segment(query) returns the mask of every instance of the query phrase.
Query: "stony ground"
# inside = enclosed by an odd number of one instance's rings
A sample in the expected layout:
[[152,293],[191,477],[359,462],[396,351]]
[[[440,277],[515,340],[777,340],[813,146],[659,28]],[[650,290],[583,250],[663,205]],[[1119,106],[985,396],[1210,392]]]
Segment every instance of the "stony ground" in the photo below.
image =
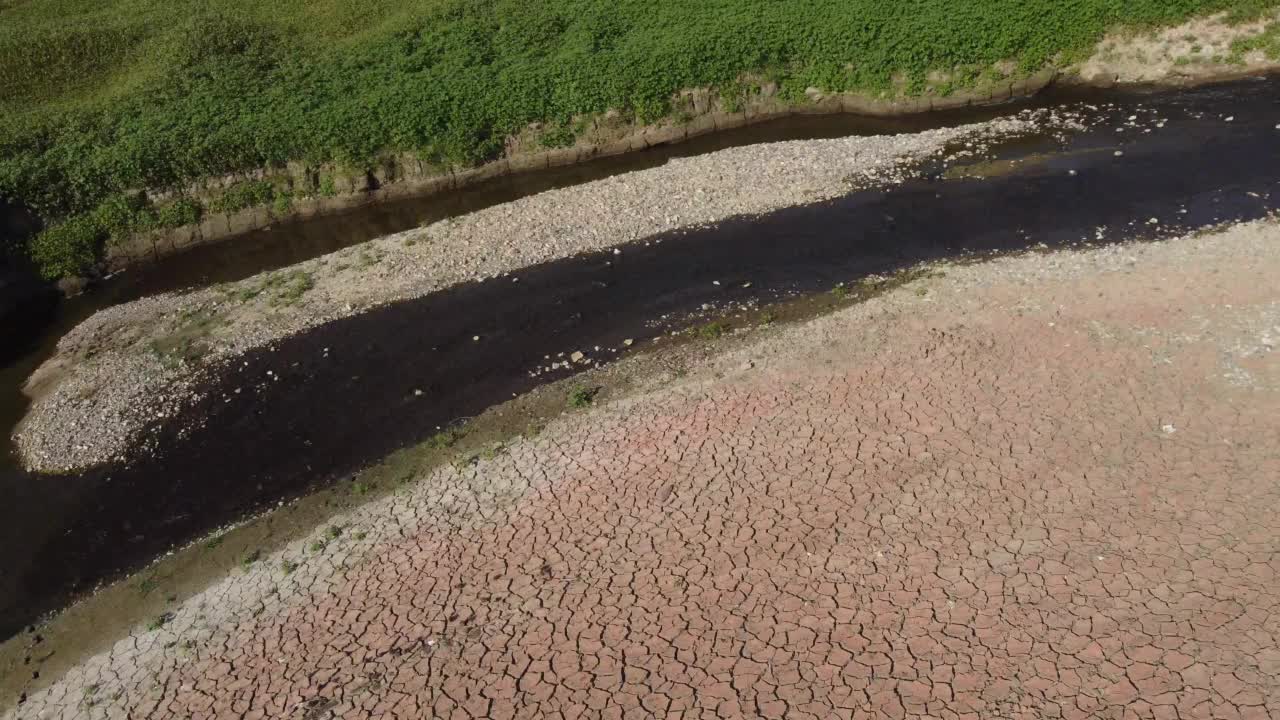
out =
[[416,297],[460,282],[490,278],[538,263],[602,249],[669,230],[717,222],[733,216],[756,214],[846,194],[851,186],[884,185],[903,178],[910,164],[950,148],[951,156],[970,155],[998,138],[1035,132],[1052,133],[1079,126],[1071,111],[1029,111],[991,122],[903,135],[798,141],[738,147],[525,198],[416,230],[386,237],[244,281],[182,295],[165,294],[109,308],[94,315],[60,340],[57,353],[34,374],[27,388],[36,398],[15,439],[25,465],[47,473],[71,470],[126,456],[146,423],[174,413],[192,399],[192,381],[201,363],[229,358],[332,319],[354,315],[381,304]]
[[591,717],[1280,718],[1280,486],[1280,285],[1280,225],[1258,224],[1159,244],[1025,257],[959,268],[809,324],[740,335],[709,365],[665,388],[571,415],[477,465],[445,468],[236,573],[24,699],[7,717],[258,718]]

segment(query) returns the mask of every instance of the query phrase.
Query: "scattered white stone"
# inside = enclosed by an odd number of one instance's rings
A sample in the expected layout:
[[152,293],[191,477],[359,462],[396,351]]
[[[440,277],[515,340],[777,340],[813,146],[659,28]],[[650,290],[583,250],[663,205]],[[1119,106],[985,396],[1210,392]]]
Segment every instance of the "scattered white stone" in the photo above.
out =
[[[210,360],[235,361],[240,354],[370,307],[420,297],[459,283],[499,277],[525,267],[586,252],[610,253],[622,242],[641,239],[672,228],[695,226],[845,195],[851,184],[886,185],[907,180],[906,164],[954,143],[987,141],[1017,133],[1082,127],[1070,114],[1023,111],[1013,116],[977,124],[900,135],[777,142],[732,148],[531,196],[372,241],[296,265],[293,269],[313,274],[315,286],[306,303],[282,313],[265,313],[256,303],[231,307],[228,322],[210,337]],[[62,339],[61,346],[70,349],[50,359],[51,367],[65,364],[73,349],[100,343],[104,328],[126,329],[90,363],[80,363],[32,405],[15,444],[24,463],[33,470],[74,470],[124,455],[137,446],[160,395],[181,387],[185,393],[166,404],[170,414],[199,399],[183,385],[195,380],[195,367],[163,368],[146,349],[150,340],[172,331],[180,310],[210,306],[223,296],[214,288],[186,294],[148,297],[100,311]],[[363,252],[378,255],[384,261],[374,268],[335,270],[340,261]],[[110,387],[88,408],[73,396],[76,389],[89,386]],[[405,239],[430,236],[435,253],[405,246]],[[231,289],[263,281],[261,275],[230,285]],[[682,187],[706,189],[703,194],[671,191]]]
[[1172,434],[1176,432],[1176,427],[1172,424],[1163,424],[1161,430],[1166,434]]
[[629,347],[633,345],[635,340],[631,339],[626,339],[624,340],[623,341],[623,345],[627,347]]

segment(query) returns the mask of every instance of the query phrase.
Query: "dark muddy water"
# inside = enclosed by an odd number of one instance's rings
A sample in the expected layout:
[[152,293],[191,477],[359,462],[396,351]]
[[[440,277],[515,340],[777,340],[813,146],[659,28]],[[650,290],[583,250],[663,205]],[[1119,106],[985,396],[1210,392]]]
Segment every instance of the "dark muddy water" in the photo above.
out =
[[[538,170],[494,179],[469,187],[424,198],[399,199],[262,228],[229,241],[200,246],[152,265],[143,265],[100,282],[88,292],[56,306],[54,299],[45,294],[46,303],[30,305],[19,322],[0,323],[0,474],[18,466],[9,437],[30,403],[21,390],[26,378],[53,352],[58,338],[99,309],[159,292],[178,291],[241,279],[323,255],[368,240],[556,188],[562,188],[621,173],[663,165],[670,160],[736,146],[773,141],[913,132],[991,119],[1019,107],[1047,105],[1063,101],[1062,93],[1046,95],[990,107],[969,108],[898,118],[875,118],[844,115],[795,116],[699,137],[681,143],[656,146],[621,156],[599,158],[582,164]],[[16,225],[0,229],[0,236],[30,230]],[[0,205],[0,217],[10,217]]]
[[1154,237],[1227,221],[1262,217],[1280,205],[1280,84],[1252,82],[1167,95],[1131,98],[1092,111],[1093,126],[1061,143],[1044,139],[1003,148],[1001,170],[988,178],[926,179],[694,231],[671,233],[631,244],[620,254],[587,255],[530,268],[512,277],[471,284],[334,322],[245,357],[208,380],[209,395],[198,406],[150,431],[163,453],[131,466],[104,468],[72,477],[37,477],[13,471],[0,472],[0,623],[6,635],[75,594],[212,527],[339,477],[433,433],[436,427],[477,413],[564,371],[531,377],[530,372],[562,352],[619,347],[624,337],[645,340],[682,324],[653,322],[659,317],[686,318],[705,304],[767,302],[931,260],[980,253]]

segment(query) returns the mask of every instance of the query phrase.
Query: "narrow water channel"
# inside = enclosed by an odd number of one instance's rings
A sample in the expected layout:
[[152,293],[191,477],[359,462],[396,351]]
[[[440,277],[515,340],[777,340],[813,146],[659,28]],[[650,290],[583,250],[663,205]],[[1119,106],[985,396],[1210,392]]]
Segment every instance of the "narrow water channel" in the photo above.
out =
[[[653,322],[660,317],[685,317],[707,304],[766,303],[797,293],[825,292],[837,284],[927,261],[979,253],[1157,237],[1224,222],[1262,217],[1280,206],[1280,85],[1270,80],[1092,104],[1093,126],[1065,140],[1010,146],[984,178],[952,173],[710,227],[646,238],[615,254],[582,256],[529,268],[510,278],[473,283],[337,321],[250,354],[212,379],[200,404],[150,430],[162,454],[128,467],[112,466],[69,477],[44,477],[0,469],[0,628],[6,636],[70,597],[213,527],[330,481],[432,434],[436,427],[477,413],[547,379],[529,373],[563,350],[620,347],[624,337],[642,341],[677,327]],[[248,269],[229,262],[225,271],[212,269],[192,282],[231,278]]]

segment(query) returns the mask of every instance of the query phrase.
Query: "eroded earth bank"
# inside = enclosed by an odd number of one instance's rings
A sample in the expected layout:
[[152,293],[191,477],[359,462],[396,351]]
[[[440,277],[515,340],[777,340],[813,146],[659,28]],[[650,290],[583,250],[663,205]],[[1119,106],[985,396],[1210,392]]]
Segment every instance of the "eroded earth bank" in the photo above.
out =
[[943,268],[891,292],[802,325],[737,332],[687,374],[554,422],[495,456],[439,469],[396,494],[335,518],[332,527],[249,564],[30,695],[9,716],[34,717],[1268,717],[1280,712],[1276,555],[1280,428],[1280,287],[1280,226],[1264,221],[1158,243],[1039,254]]

